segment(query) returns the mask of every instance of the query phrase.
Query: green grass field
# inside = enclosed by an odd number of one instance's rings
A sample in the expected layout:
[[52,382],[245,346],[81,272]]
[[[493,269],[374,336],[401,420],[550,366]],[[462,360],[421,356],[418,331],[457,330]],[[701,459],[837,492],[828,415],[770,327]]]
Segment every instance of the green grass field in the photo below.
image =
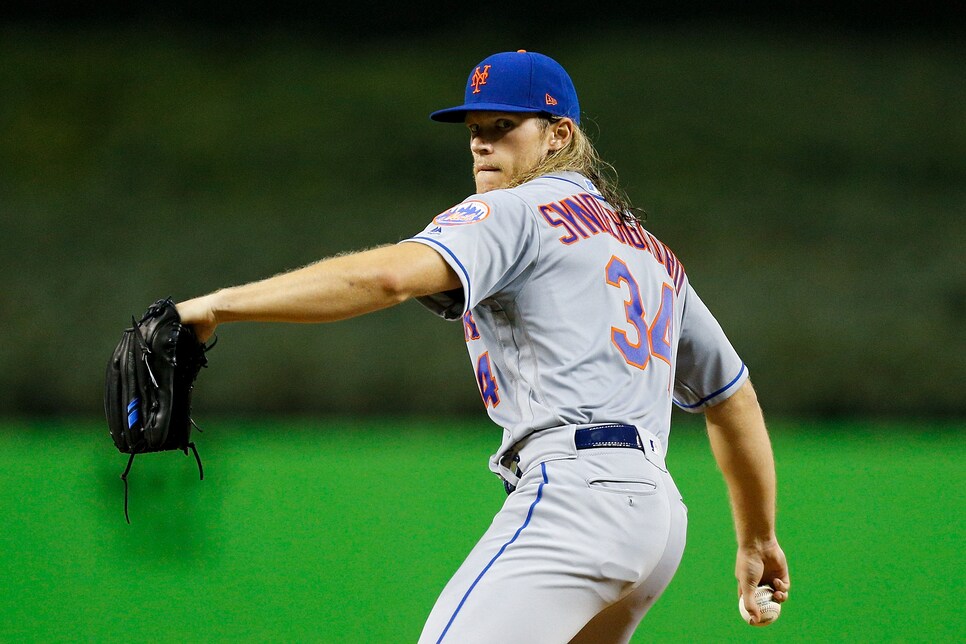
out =
[[[0,425],[0,479],[5,527],[0,534],[0,642],[414,642],[439,590],[487,525],[503,499],[502,488],[484,464],[499,434],[483,422],[329,420],[208,422],[198,440],[207,478],[200,483],[194,460],[176,453],[145,455],[136,461],[131,477],[131,526],[124,522],[120,474],[127,459],[115,450],[101,421],[6,422]],[[827,424],[788,421],[771,423],[780,481],[779,530],[792,570],[793,591],[779,623],[764,629],[750,629],[738,620],[733,577],[733,535],[723,486],[700,426],[685,422],[673,431],[668,461],[690,509],[689,540],[684,560],[669,590],[644,621],[634,641],[959,642],[966,626],[958,601],[966,571],[963,554],[965,469],[963,425]]]

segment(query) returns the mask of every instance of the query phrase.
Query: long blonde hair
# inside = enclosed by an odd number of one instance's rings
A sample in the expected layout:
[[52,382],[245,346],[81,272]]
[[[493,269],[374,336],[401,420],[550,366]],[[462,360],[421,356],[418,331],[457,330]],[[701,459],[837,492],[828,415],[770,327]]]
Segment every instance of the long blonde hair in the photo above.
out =
[[[647,213],[642,209],[633,206],[630,200],[618,184],[616,168],[601,158],[590,139],[575,122],[571,142],[563,148],[551,152],[539,163],[529,170],[515,177],[508,187],[517,186],[549,173],[568,171],[578,172],[590,180],[609,204],[615,208],[626,221],[643,222]],[[545,129],[562,118],[555,116],[540,117]]]

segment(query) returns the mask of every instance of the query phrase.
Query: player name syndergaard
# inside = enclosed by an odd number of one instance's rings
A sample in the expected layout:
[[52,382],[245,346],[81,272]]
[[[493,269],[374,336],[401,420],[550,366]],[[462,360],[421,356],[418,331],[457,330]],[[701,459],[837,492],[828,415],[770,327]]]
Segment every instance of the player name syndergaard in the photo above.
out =
[[[685,273],[683,265],[669,247],[643,228],[634,223],[629,224],[619,213],[603,205],[599,197],[587,192],[582,192],[554,202],[538,205],[537,210],[547,224],[566,232],[557,240],[568,246],[605,232],[622,244],[651,253],[658,261],[664,265],[675,284],[675,290],[680,293]],[[468,200],[451,208],[434,218],[434,223],[441,226],[463,225],[481,222],[490,215],[490,207],[486,202],[479,200]]]

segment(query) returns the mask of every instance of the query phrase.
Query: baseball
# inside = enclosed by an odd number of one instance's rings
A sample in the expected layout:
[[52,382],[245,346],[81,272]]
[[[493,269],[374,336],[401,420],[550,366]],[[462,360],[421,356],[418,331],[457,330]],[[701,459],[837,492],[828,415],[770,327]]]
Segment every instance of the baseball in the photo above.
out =
[[772,601],[773,592],[773,588],[767,585],[763,585],[758,587],[754,595],[754,599],[758,606],[761,613],[761,619],[757,624],[750,621],[752,617],[744,605],[743,598],[740,595],[738,605],[740,614],[746,623],[756,626],[766,626],[777,620],[780,614],[781,608],[780,604]]

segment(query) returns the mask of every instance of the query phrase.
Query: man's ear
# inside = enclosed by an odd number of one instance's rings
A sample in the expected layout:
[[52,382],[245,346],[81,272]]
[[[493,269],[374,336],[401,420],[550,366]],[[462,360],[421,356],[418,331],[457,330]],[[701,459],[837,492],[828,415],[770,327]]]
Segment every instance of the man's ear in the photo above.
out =
[[548,144],[550,151],[556,151],[562,149],[570,142],[573,136],[575,126],[572,119],[565,117],[556,122],[550,124],[550,138]]

